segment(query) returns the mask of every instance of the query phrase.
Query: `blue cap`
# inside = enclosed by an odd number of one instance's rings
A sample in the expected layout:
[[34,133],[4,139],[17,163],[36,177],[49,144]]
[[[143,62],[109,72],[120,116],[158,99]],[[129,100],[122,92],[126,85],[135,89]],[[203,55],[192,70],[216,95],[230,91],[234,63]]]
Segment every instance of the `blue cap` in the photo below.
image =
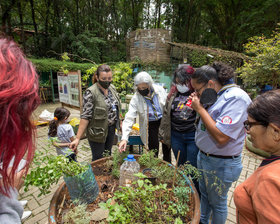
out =
[[135,161],[137,160],[133,157],[135,156],[130,154],[127,156],[128,157],[123,160],[130,161]]

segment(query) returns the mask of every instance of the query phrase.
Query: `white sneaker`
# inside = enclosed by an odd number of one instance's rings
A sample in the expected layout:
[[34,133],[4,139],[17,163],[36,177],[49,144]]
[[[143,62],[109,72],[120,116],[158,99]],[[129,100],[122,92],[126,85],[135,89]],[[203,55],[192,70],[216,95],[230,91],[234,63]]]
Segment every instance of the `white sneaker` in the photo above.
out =
[[21,200],[23,201],[19,201],[22,206],[24,207],[27,203],[29,201],[25,200]]
[[30,211],[24,211],[21,219],[23,221],[24,221],[33,213]]

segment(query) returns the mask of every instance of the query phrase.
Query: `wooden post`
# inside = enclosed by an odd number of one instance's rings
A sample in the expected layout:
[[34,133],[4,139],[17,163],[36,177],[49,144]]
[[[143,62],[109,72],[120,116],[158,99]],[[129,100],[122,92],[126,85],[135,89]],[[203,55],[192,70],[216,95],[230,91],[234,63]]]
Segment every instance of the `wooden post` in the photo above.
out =
[[174,172],[173,181],[173,185],[174,187],[176,175],[178,164],[179,159],[180,155],[180,151],[179,149],[176,162]]

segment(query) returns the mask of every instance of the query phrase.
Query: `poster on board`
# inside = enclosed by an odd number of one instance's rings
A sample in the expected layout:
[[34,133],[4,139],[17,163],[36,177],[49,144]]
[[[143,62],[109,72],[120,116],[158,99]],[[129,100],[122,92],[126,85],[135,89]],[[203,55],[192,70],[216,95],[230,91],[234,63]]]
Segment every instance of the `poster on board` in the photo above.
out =
[[70,103],[68,104],[73,105],[78,107],[80,106],[79,97],[79,76],[74,74],[69,74],[68,77],[70,89],[70,93],[69,97]]
[[67,106],[78,107],[76,108],[81,108],[81,75],[80,71],[71,71],[67,74],[65,74],[61,72],[58,72],[58,83],[59,101]]
[[59,98],[60,102],[64,103],[69,104],[69,87],[68,76],[62,75],[58,75],[58,86]]

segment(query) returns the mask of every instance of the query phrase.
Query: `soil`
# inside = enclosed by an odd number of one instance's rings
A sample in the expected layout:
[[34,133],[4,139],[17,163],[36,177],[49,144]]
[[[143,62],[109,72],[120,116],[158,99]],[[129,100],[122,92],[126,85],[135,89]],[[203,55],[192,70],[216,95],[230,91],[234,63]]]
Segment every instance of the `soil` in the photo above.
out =
[[[114,191],[118,190],[119,186],[119,180],[115,178],[111,175],[111,170],[107,168],[104,164],[98,164],[94,166],[93,167],[93,172],[95,176],[97,183],[98,183],[100,192],[96,200],[92,203],[87,206],[87,211],[91,211],[92,213],[95,209],[99,208],[99,203],[102,202],[106,202],[110,197],[111,199],[114,195]],[[60,213],[57,217],[56,222],[61,224],[64,223],[62,218],[69,210],[69,209],[74,207],[70,198],[70,196],[66,186],[62,192],[62,194],[66,194],[66,198]],[[189,206],[189,211],[187,216],[184,221],[184,223],[190,223],[194,214],[194,199],[192,195],[190,197]],[[105,220],[101,220],[103,221],[93,221],[89,222],[92,224],[103,223],[109,223]],[[143,169],[144,168],[141,168],[141,173]]]

